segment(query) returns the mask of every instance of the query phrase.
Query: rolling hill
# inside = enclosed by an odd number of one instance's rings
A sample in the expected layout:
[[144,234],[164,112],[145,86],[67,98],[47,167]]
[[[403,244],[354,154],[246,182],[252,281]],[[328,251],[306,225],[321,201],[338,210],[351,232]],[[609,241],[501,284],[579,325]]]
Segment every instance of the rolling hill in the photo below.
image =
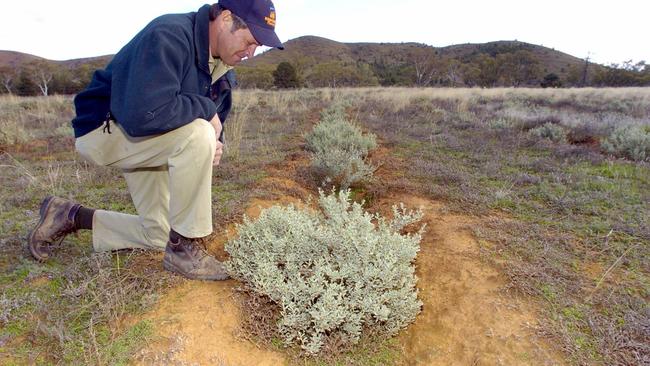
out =
[[[562,69],[572,65],[581,65],[584,61],[571,55],[542,46],[516,41],[501,41],[479,44],[461,44],[437,48],[418,43],[343,43],[316,36],[303,36],[285,42],[285,50],[272,49],[258,55],[250,60],[244,61],[242,65],[252,67],[266,65],[276,65],[284,61],[292,61],[302,58],[314,63],[333,61],[372,63],[382,61],[393,63],[405,62],[416,53],[424,49],[432,52],[432,56],[442,56],[460,59],[467,58],[480,53],[491,54],[515,49],[530,50],[548,72],[563,73]],[[20,67],[24,64],[38,60],[46,60],[38,56],[12,51],[0,50],[0,66]],[[76,67],[82,64],[100,61],[108,62],[113,55],[96,56],[62,61],[49,61],[55,64],[71,67]]]
[[381,62],[392,64],[407,62],[419,52],[428,51],[432,57],[448,57],[462,61],[482,53],[490,56],[515,50],[523,50],[530,51],[539,62],[545,73],[555,73],[561,76],[565,76],[571,66],[579,66],[583,64],[583,60],[574,56],[546,47],[518,41],[500,41],[478,44],[461,44],[438,48],[418,43],[343,43],[316,36],[303,36],[285,42],[285,50],[271,49],[243,63],[244,66],[276,65],[284,61],[292,61],[301,58],[314,63],[333,61],[374,63]]
[[[547,47],[518,41],[499,41],[476,44],[461,44],[442,47],[434,47],[419,43],[344,43],[316,36],[303,36],[285,42],[285,50],[270,49],[239,65],[241,86],[269,88],[273,86],[272,72],[280,62],[290,62],[304,75],[327,75],[342,70],[351,76],[339,85],[364,85],[363,81],[354,81],[354,73],[360,70],[371,78],[376,77],[382,85],[433,85],[452,86],[473,85],[494,86],[523,85],[536,86],[544,75],[555,74],[562,80],[576,79],[576,73],[580,74],[584,64],[582,59]],[[101,56],[60,61],[50,61],[37,56],[13,51],[0,51],[0,70],[10,68],[15,70],[36,61],[51,63],[59,69],[67,69],[77,74],[90,75],[89,71],[102,67],[110,61],[112,55]],[[500,77],[507,79],[519,69],[528,67],[523,63],[534,64],[536,69],[533,76],[517,77],[524,82],[506,80],[498,84],[493,81],[467,83],[457,76],[459,72],[476,80],[481,77],[480,73],[490,67],[485,64],[486,59],[499,60],[507,68],[499,69]],[[417,75],[416,63],[429,65],[426,80]],[[320,80],[307,80],[307,86],[328,85],[322,76]],[[605,69],[600,65],[591,65],[597,69]],[[76,91],[68,88],[69,92]]]
[[37,61],[46,61],[55,65],[71,68],[79,67],[84,64],[107,64],[114,55],[106,55],[93,57],[73,59],[61,61],[50,60],[37,56],[21,52],[4,50],[0,50],[0,67],[4,67],[7,66],[13,68],[19,68],[27,64]]

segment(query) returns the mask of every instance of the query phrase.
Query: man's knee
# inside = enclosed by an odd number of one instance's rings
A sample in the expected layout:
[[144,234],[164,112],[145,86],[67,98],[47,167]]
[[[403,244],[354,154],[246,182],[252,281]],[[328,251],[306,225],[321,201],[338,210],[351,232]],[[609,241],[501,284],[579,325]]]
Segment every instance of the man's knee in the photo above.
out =
[[189,137],[190,148],[193,150],[206,151],[209,155],[211,159],[216,149],[216,134],[212,125],[207,121],[203,119],[196,119],[188,125],[192,130],[192,131]]

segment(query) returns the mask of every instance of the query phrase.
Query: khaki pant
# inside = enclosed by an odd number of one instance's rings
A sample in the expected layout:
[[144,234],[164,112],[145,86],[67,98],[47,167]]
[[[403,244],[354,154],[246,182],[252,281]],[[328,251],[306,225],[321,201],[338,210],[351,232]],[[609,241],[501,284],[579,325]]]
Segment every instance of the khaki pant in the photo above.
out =
[[207,236],[212,232],[211,205],[212,163],[216,147],[215,130],[207,120],[197,119],[189,124],[164,134],[147,137],[130,138],[116,123],[110,122],[110,134],[101,127],[77,139],[75,145],[78,152],[85,158],[98,165],[116,167],[122,170],[138,215],[130,215],[117,212],[96,210],[93,220],[93,246],[96,252],[129,248],[165,249],[171,227],[184,237],[195,238]]

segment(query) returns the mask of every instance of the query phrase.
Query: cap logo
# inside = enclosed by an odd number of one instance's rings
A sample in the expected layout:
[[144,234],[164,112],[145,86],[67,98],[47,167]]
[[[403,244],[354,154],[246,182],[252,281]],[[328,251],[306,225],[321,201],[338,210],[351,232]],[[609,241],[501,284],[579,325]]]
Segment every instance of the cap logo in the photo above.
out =
[[275,11],[271,11],[269,15],[270,16],[268,16],[264,18],[267,24],[272,27],[275,27],[276,21],[276,16]]

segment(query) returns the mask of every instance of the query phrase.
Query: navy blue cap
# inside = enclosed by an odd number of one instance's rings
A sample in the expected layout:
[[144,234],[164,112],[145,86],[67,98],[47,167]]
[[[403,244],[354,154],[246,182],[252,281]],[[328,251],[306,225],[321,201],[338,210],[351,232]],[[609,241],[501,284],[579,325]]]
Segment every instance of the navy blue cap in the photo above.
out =
[[268,0],[220,0],[219,3],[222,7],[229,10],[243,20],[244,20],[254,38],[259,44],[280,49],[284,49],[283,45],[274,31],[276,22],[276,12],[272,1]]

